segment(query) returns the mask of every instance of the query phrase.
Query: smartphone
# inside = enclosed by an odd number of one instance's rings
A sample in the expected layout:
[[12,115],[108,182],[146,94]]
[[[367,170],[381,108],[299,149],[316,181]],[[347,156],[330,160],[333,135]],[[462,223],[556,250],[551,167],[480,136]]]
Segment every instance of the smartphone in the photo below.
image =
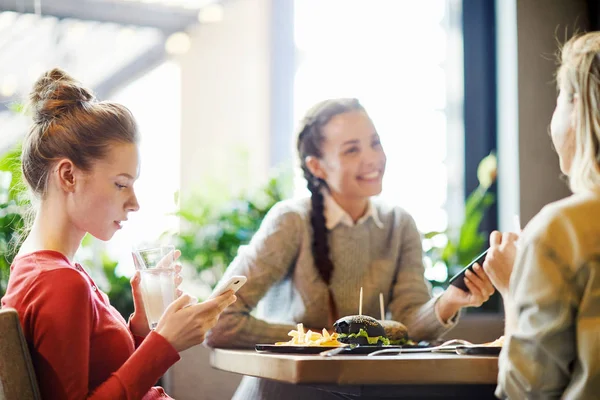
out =
[[245,276],[233,276],[227,280],[228,281],[223,282],[217,286],[207,300],[212,299],[221,295],[229,290],[236,292],[246,283],[247,279]]
[[470,292],[464,281],[465,274],[467,270],[471,270],[473,273],[473,267],[475,263],[478,263],[481,267],[489,250],[489,248],[478,256],[469,264],[458,273],[449,280],[449,284],[454,286],[466,292]]

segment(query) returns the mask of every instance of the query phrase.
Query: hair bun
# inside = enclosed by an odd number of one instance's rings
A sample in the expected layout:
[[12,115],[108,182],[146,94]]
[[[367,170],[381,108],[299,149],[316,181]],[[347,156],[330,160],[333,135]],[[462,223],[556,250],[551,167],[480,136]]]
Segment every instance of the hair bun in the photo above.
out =
[[91,91],[84,87],[76,80],[60,68],[55,68],[43,74],[35,83],[29,98],[31,111],[35,122],[38,123],[49,121],[84,105],[84,104],[96,100]]

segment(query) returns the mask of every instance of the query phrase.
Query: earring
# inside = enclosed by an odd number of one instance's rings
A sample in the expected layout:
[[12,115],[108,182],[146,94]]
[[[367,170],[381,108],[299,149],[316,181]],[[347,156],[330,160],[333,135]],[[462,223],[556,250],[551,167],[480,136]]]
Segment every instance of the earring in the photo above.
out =
[[315,176],[314,179],[315,180],[314,183],[316,187],[321,188],[324,184],[325,183],[324,180]]

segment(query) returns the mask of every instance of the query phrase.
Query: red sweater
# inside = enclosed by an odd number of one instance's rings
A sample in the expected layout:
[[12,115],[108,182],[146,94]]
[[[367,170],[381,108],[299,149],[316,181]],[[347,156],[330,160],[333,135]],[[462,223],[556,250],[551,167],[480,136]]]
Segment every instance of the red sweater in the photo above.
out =
[[126,322],[117,310],[109,304],[109,300],[79,264],[72,265],[65,256],[55,251],[39,251],[15,258],[11,267],[11,273],[6,294],[2,299],[2,306],[16,308],[30,349],[43,399],[139,399],[148,400],[168,397],[161,388],[152,387],[171,365],[179,360],[179,353],[160,335],[152,331],[145,339],[132,336]]

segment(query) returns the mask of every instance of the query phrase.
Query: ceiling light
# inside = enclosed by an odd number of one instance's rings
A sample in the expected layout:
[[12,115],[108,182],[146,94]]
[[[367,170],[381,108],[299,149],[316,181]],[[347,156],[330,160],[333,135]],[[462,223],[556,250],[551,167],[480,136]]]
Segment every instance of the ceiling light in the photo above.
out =
[[181,7],[187,9],[201,9],[201,8],[218,2],[220,0],[120,0],[123,1],[132,2],[145,3],[160,4],[164,6],[175,7]]
[[175,55],[181,55],[187,53],[191,47],[191,41],[190,37],[187,33],[183,32],[177,32],[170,35],[166,41],[165,45],[165,49],[168,54]]
[[0,87],[0,94],[5,97],[10,97],[15,94],[18,88],[18,83],[16,75],[12,74],[8,74],[10,75],[5,76]]
[[219,2],[218,0],[188,0],[186,1],[182,1],[183,4],[182,4],[184,8],[189,9],[201,9],[205,7],[207,7]]
[[9,27],[16,21],[17,17],[17,13],[13,12],[5,11],[7,12],[0,12],[0,30]]
[[79,40],[83,39],[86,34],[88,30],[88,26],[85,22],[79,21],[73,21],[69,23],[67,29],[67,33],[68,37],[72,40]]
[[222,22],[224,15],[224,9],[223,5],[219,4],[214,4],[203,7],[198,13],[198,21],[205,24],[208,23],[213,23]]
[[120,29],[117,35],[117,42],[124,42],[129,41],[135,38],[136,34],[136,30],[134,28],[130,27],[124,27]]

